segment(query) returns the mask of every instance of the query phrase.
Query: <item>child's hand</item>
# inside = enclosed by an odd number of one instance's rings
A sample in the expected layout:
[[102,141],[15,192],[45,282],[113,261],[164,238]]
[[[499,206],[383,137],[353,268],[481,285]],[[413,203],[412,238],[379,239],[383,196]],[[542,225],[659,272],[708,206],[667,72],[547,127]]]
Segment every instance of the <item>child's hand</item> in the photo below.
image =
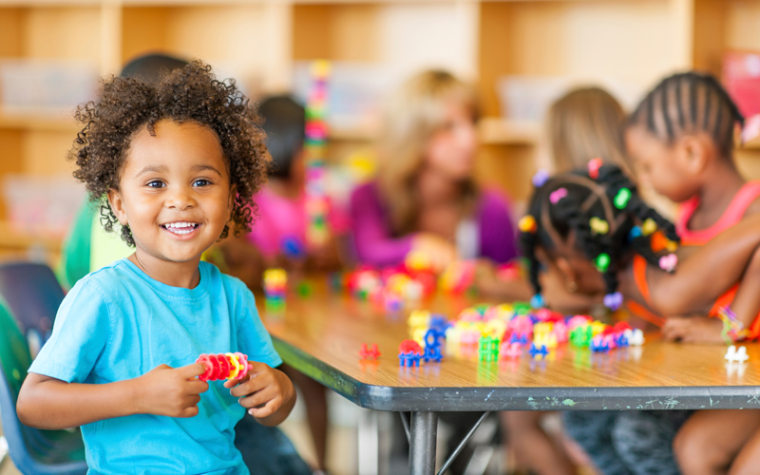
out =
[[[285,418],[292,408],[295,397],[294,389],[290,380],[283,372],[276,370],[261,362],[248,361],[251,366],[245,378],[226,381],[223,386],[231,389],[231,395],[239,398],[239,402],[252,416],[261,421],[276,424]],[[277,421],[270,421],[274,415]],[[278,413],[282,417],[277,417]]]
[[420,254],[426,258],[431,269],[436,272],[441,272],[457,259],[457,254],[455,246],[445,239],[433,234],[427,233],[419,233],[413,238],[411,252],[415,252]]
[[198,409],[197,405],[200,400],[200,394],[208,389],[208,384],[196,378],[205,372],[205,367],[197,362],[186,366],[178,368],[172,368],[164,364],[157,367],[140,377],[135,379],[137,391],[137,412],[175,417],[192,417],[198,414]]
[[662,328],[663,338],[668,341],[676,341],[686,343],[716,343],[721,344],[725,343],[722,333],[723,325],[720,319],[701,316],[693,316],[691,317],[668,317],[665,322]]
[[528,282],[521,278],[505,279],[501,278],[496,267],[491,261],[485,259],[481,259],[476,262],[475,286],[482,295],[505,300],[513,300],[526,301],[530,299],[532,295],[532,289]]

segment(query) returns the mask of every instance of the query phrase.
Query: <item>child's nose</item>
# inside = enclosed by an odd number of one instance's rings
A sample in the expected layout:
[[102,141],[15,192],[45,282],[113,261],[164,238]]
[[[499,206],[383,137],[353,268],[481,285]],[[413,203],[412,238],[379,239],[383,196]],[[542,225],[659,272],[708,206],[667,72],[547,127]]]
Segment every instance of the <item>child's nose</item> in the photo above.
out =
[[184,210],[192,207],[195,205],[195,201],[190,190],[183,188],[175,188],[169,195],[166,204],[167,207],[180,210]]

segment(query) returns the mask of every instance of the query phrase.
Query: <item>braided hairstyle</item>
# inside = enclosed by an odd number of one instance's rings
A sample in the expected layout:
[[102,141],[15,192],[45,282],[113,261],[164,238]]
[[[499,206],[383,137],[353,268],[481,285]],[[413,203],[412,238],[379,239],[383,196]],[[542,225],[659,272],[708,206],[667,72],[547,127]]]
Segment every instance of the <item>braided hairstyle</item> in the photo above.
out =
[[628,126],[643,126],[649,133],[670,145],[684,133],[705,132],[712,138],[722,157],[731,158],[733,149],[735,125],[744,126],[744,118],[736,105],[716,78],[709,74],[692,71],[669,76],[660,81],[644,98],[629,117]]
[[[551,251],[559,241],[565,242],[573,233],[576,247],[592,261],[603,276],[606,288],[605,305],[614,310],[622,304],[622,297],[617,290],[618,284],[617,273],[623,264],[625,257],[631,250],[643,256],[647,261],[668,271],[674,271],[675,256],[652,248],[665,247],[671,252],[679,241],[675,228],[672,224],[643,202],[636,190],[636,186],[618,166],[604,163],[598,158],[590,161],[588,168],[576,170],[549,178],[545,176],[534,181],[535,188],[526,214],[519,222],[521,249],[529,264],[529,279],[536,293],[532,302],[536,306],[543,305],[539,280],[540,264],[535,254],[538,247]],[[655,239],[659,239],[660,245],[654,245]]]

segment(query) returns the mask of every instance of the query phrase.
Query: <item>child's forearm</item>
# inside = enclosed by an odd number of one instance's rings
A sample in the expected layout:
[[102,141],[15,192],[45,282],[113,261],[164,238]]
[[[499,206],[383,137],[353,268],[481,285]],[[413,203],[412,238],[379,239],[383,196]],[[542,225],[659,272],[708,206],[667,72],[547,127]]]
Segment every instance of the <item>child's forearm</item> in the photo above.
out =
[[680,315],[701,312],[732,286],[741,280],[749,262],[760,245],[760,216],[752,216],[720,234],[704,246],[700,248],[678,265],[676,272],[672,274],[662,272],[650,271],[647,276],[650,283],[652,309],[665,316]]
[[278,425],[285,420],[292,410],[296,401],[296,393],[293,385],[289,377],[282,371],[274,369],[275,377],[280,380],[280,382],[283,388],[282,395],[282,403],[278,409],[271,414],[265,417],[255,417],[258,422],[266,426],[274,426]]
[[104,419],[129,415],[139,413],[139,404],[138,385],[134,384],[135,379],[105,384],[86,384],[70,383],[34,373],[29,373],[20,391],[17,403],[17,412],[20,420],[27,425],[44,429],[61,429],[74,427]]
[[735,297],[731,305],[731,309],[736,316],[738,322],[745,329],[749,327],[760,311],[760,248],[753,255],[742,277]]

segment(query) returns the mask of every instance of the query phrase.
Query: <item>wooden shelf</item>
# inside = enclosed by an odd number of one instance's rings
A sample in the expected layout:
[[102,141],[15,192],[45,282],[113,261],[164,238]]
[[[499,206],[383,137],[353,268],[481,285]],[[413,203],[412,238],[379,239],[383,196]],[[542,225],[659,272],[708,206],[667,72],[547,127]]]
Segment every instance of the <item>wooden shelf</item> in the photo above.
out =
[[[760,0],[227,0],[0,0],[0,60],[61,61],[90,65],[99,76],[116,75],[126,60],[149,51],[163,51],[190,58],[200,58],[213,65],[220,75],[235,77],[250,96],[293,89],[300,62],[320,59],[379,68],[389,76],[374,76],[382,93],[403,77],[424,68],[444,68],[476,84],[484,115],[478,131],[482,145],[478,158],[478,172],[518,200],[527,197],[529,178],[535,170],[543,135],[542,124],[503,119],[505,103],[515,108],[509,113],[528,118],[541,115],[515,112],[520,109],[502,86],[504,77],[559,79],[586,83],[596,81],[611,90],[627,105],[667,73],[692,68],[719,73],[725,50],[760,50]],[[0,177],[10,174],[47,175],[70,172],[71,162],[64,159],[79,126],[70,112],[62,116],[42,111],[20,114],[3,109],[0,103],[0,150],[4,151]],[[329,138],[335,156],[350,155],[353,151],[371,146],[378,132],[366,121],[332,129]],[[760,178],[760,161],[755,160],[760,144],[760,137],[739,148],[736,154],[747,157],[746,163],[759,163],[746,176]],[[535,84],[526,105],[542,107],[550,94]],[[0,198],[0,220],[7,219],[5,206]]]
[[0,128],[5,129],[14,129],[44,131],[69,132],[76,132],[80,127],[73,117],[68,118],[64,115],[59,113],[45,113],[41,112],[33,113],[14,113],[0,112]]
[[487,117],[480,120],[479,129],[481,143],[488,145],[509,144],[520,144],[533,145],[537,144],[540,139],[541,133],[541,124],[537,122],[521,121],[516,121],[493,117]]
[[56,236],[52,236],[36,233],[21,231],[6,221],[0,221],[0,248],[5,250],[16,249],[27,249],[37,247],[41,248],[46,251],[55,252],[59,252],[62,247],[63,237]]

